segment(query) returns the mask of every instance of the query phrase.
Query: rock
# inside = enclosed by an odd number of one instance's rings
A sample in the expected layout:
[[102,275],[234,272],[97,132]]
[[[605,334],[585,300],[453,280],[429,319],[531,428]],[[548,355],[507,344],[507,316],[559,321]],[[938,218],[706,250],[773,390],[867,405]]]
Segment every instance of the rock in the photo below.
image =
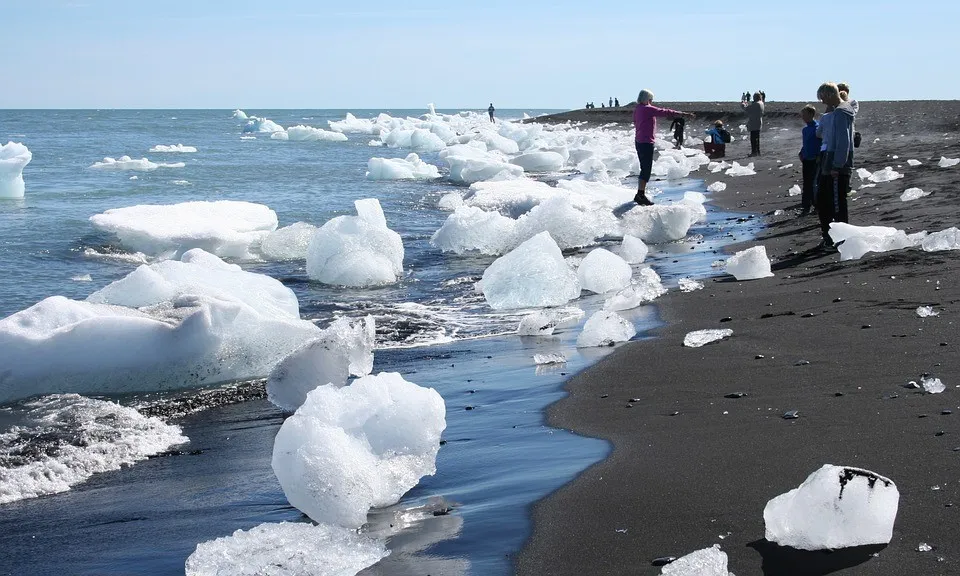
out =
[[784,419],[795,419],[799,418],[799,411],[797,410],[792,410],[785,412],[782,417]]

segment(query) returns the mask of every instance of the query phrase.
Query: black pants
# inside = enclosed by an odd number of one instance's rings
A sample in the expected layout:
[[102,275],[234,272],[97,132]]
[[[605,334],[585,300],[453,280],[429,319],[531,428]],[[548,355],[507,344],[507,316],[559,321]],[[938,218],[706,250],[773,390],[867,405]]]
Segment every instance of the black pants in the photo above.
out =
[[829,226],[831,222],[848,222],[847,197],[850,190],[850,182],[851,174],[847,171],[841,171],[835,179],[828,173],[820,176],[816,200],[817,209],[823,237],[827,242],[832,242],[829,235]]
[[750,131],[751,155],[760,155],[760,131],[758,130]]
[[801,201],[801,206],[804,211],[808,211],[814,204],[814,200],[816,193],[818,174],[818,170],[819,164],[817,158],[810,160],[802,160],[802,175],[803,181]]

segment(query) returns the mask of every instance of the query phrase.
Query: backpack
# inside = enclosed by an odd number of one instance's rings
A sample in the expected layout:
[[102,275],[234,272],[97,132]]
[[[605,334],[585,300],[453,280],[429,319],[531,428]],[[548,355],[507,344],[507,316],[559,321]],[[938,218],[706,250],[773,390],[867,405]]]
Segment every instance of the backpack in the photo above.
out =
[[725,143],[729,143],[732,141],[732,137],[730,133],[726,130],[721,128],[719,131],[721,138],[721,140]]

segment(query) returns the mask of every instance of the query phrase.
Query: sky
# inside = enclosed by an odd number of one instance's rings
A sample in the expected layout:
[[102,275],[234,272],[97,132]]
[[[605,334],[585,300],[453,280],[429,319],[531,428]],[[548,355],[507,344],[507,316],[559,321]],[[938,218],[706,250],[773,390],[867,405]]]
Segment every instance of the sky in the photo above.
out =
[[0,108],[244,108],[374,109],[421,108],[432,102],[440,109],[477,109],[492,103],[499,109],[570,109],[616,97],[623,103],[633,101],[641,88],[651,89],[659,101],[735,101],[743,91],[765,90],[768,100],[813,101],[818,84],[826,80],[849,81],[852,95],[859,100],[960,99],[960,77],[951,64],[960,50],[960,2],[928,0],[901,2],[848,0],[843,2],[717,1],[504,0],[433,2],[414,0],[271,0],[166,0],[162,2],[99,0],[0,0],[3,54],[0,58]]

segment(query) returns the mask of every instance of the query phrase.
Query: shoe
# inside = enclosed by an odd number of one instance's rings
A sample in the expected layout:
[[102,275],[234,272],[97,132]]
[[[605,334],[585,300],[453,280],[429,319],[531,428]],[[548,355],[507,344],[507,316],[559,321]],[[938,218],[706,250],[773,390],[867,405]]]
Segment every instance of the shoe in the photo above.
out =
[[634,200],[638,205],[645,206],[650,206],[654,204],[643,192],[638,192],[635,196]]

